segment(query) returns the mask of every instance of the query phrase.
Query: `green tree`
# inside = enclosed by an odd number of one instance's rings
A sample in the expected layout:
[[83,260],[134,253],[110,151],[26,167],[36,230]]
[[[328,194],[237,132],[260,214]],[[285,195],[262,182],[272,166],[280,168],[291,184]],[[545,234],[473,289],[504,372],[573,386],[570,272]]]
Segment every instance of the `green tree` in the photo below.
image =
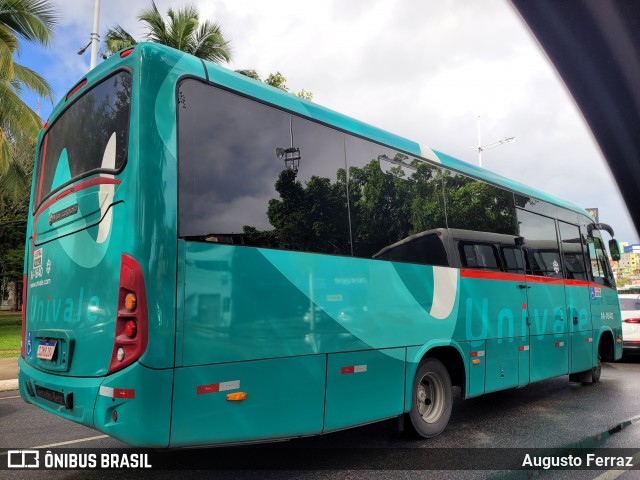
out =
[[[216,63],[228,62],[231,58],[230,41],[225,38],[219,24],[207,20],[200,22],[198,8],[189,5],[176,10],[169,8],[167,12],[167,19],[164,18],[153,1],[150,7],[144,10],[138,15],[138,19],[146,25],[147,32],[143,40],[165,45]],[[117,24],[116,26],[107,31],[105,42],[108,57],[122,49],[138,43],[133,36]]]
[[[25,226],[28,216],[30,180],[33,168],[33,162],[35,151],[35,141],[22,139],[14,144],[13,151],[13,164],[15,169],[19,169],[25,180],[13,186],[16,191],[11,191],[4,189],[0,186],[0,284],[5,285],[12,293],[13,298],[18,298],[19,290],[18,286],[22,279],[26,230]],[[17,302],[12,308],[17,309]],[[0,180],[6,180],[5,176]]]
[[16,62],[13,55],[19,53],[19,41],[24,40],[45,45],[49,45],[57,19],[54,8],[48,0],[0,0],[0,173],[3,183],[3,188],[15,191],[25,180],[23,173],[13,160],[15,142],[34,140],[42,125],[40,118],[18,97],[25,89],[33,91],[45,99],[52,100],[52,92],[48,83],[36,72]]
[[[274,73],[269,74],[267,78],[263,81],[255,69],[238,69],[236,72],[267,84],[271,86],[289,93],[289,89],[286,84],[287,78],[278,71]],[[291,92],[295,95],[308,101],[312,101],[313,97],[312,93],[303,89],[297,92]]]

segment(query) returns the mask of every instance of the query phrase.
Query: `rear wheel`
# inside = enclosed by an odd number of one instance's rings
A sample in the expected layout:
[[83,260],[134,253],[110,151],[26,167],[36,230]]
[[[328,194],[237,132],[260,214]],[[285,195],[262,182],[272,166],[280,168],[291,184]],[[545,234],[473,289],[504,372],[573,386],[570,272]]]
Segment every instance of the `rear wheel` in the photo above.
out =
[[425,438],[431,438],[441,433],[447,425],[450,417],[453,403],[451,380],[448,372],[444,365],[436,358],[427,358],[420,363],[415,374],[412,393],[412,405],[409,415],[413,428],[417,434]]

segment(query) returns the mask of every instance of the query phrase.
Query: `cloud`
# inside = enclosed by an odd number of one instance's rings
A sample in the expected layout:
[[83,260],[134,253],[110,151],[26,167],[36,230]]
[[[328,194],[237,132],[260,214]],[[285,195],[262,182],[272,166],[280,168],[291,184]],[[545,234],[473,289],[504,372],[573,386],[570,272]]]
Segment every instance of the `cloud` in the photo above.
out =
[[[477,143],[476,116],[482,115],[483,142],[516,135],[517,142],[484,152],[484,166],[504,175],[586,207],[600,207],[602,220],[613,225],[622,240],[639,240],[600,153],[566,89],[510,4],[503,0],[471,2],[464,0],[408,0],[400,3],[383,0],[271,0],[202,0],[191,2],[199,8],[202,18],[219,22],[235,53],[231,68],[255,68],[263,77],[278,70],[286,76],[290,89],[313,91],[315,102],[435,148],[474,164],[478,153],[469,148]],[[89,56],[78,57],[75,52],[88,41],[93,19],[93,0],[81,2],[57,2],[63,23],[43,72],[54,82],[59,97],[78,80],[88,67]],[[101,7],[101,32],[118,23],[139,38],[144,34],[136,15],[151,4],[149,0],[103,0]],[[155,2],[162,13],[188,3],[165,0]]]

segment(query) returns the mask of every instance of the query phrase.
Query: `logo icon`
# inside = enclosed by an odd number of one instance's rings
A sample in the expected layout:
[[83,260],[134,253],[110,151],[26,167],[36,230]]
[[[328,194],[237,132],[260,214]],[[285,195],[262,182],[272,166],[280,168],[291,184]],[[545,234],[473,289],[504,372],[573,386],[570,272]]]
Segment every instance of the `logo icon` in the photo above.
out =
[[28,333],[25,351],[26,355],[27,356],[31,356],[32,350],[32,333],[30,330]]
[[39,451],[35,450],[8,450],[8,468],[39,468]]

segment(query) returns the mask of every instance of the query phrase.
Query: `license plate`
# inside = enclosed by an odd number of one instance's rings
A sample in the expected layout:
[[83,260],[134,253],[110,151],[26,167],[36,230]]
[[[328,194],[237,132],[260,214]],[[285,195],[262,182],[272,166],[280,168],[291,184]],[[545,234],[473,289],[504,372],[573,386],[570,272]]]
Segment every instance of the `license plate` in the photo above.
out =
[[40,340],[38,347],[37,354],[37,358],[45,360],[52,360],[56,348],[57,342],[56,340]]
[[36,395],[57,404],[61,405],[65,405],[65,398],[63,393],[56,391],[43,387],[36,385]]

